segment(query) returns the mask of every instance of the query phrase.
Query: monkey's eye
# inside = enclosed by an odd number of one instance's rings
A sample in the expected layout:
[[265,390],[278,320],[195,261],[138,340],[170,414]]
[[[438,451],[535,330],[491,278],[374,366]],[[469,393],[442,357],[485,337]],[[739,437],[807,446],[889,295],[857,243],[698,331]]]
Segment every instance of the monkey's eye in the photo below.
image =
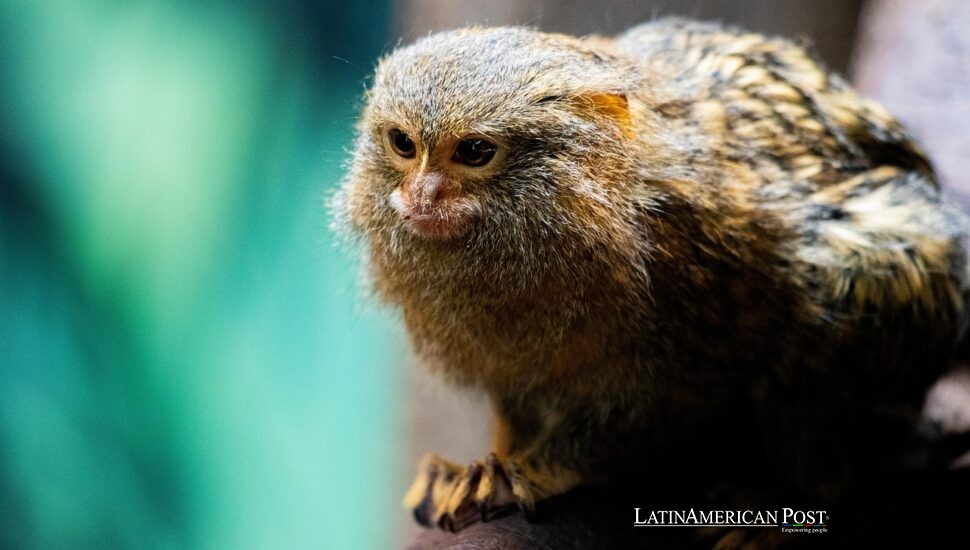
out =
[[415,144],[408,134],[397,128],[391,128],[387,134],[389,143],[396,154],[403,158],[414,158],[416,154],[416,148]]
[[482,167],[489,163],[495,155],[497,150],[497,145],[483,139],[474,138],[461,141],[456,148],[452,158],[453,161],[472,167]]

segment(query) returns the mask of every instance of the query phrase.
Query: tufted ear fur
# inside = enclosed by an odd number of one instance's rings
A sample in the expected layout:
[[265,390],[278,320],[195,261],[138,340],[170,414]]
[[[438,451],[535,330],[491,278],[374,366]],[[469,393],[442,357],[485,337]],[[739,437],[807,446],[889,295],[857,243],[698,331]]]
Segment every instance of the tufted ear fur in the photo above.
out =
[[614,92],[586,92],[572,97],[570,102],[579,112],[588,114],[595,118],[605,117],[615,122],[625,137],[631,137],[635,134],[629,103],[626,94]]

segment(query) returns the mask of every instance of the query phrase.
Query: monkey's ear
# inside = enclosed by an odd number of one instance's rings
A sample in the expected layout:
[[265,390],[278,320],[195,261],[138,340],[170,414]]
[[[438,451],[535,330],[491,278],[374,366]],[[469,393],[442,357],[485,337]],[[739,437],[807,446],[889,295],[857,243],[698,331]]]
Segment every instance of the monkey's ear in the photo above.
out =
[[585,92],[572,97],[573,103],[578,110],[586,112],[597,117],[605,117],[614,121],[625,136],[630,137],[634,136],[633,120],[630,111],[630,104],[625,94],[616,92]]

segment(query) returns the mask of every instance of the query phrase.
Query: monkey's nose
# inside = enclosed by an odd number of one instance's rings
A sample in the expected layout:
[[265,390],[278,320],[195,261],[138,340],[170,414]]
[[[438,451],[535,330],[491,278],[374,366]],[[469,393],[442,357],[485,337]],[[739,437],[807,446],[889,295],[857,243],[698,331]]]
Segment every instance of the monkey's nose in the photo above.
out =
[[449,180],[439,173],[431,172],[416,177],[410,182],[406,182],[402,189],[402,197],[412,208],[424,213],[432,211],[444,203],[457,197],[457,189]]
[[480,203],[473,197],[462,194],[459,186],[440,174],[428,173],[404,179],[400,187],[390,194],[390,204],[407,222],[410,228],[415,234],[425,237],[437,239],[445,239],[461,235],[468,229],[473,218],[477,217],[481,211]]

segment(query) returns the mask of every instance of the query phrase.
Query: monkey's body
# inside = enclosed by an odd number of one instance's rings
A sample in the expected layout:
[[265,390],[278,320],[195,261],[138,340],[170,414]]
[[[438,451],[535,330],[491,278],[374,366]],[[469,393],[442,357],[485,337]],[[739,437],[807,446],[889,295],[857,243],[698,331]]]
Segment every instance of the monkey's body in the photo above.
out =
[[[734,454],[761,456],[776,469],[780,487],[817,499],[837,499],[871,460],[896,444],[872,435],[893,423],[908,427],[929,383],[948,363],[963,332],[968,284],[962,216],[942,202],[930,165],[898,124],[878,106],[859,97],[790,42],[676,19],[638,26],[615,39],[579,39],[519,29],[476,29],[431,36],[383,60],[368,105],[352,171],[338,204],[354,229],[366,237],[374,280],[381,297],[400,307],[419,358],[457,383],[479,387],[491,396],[497,420],[494,456],[467,469],[435,457],[428,459],[406,500],[421,521],[456,528],[509,504],[531,507],[536,500],[585,484],[616,482],[647,464],[658,465],[689,453],[712,453],[705,435],[726,425],[742,425],[761,442]],[[388,197],[397,186],[420,189],[422,175],[437,170],[433,153],[407,165],[388,163],[377,139],[388,120],[407,129],[427,152],[467,132],[493,137],[504,151],[501,166],[453,185],[455,194],[472,201],[460,211],[430,208],[455,233],[433,239],[410,226]],[[483,49],[495,60],[472,64],[469,58]]]

